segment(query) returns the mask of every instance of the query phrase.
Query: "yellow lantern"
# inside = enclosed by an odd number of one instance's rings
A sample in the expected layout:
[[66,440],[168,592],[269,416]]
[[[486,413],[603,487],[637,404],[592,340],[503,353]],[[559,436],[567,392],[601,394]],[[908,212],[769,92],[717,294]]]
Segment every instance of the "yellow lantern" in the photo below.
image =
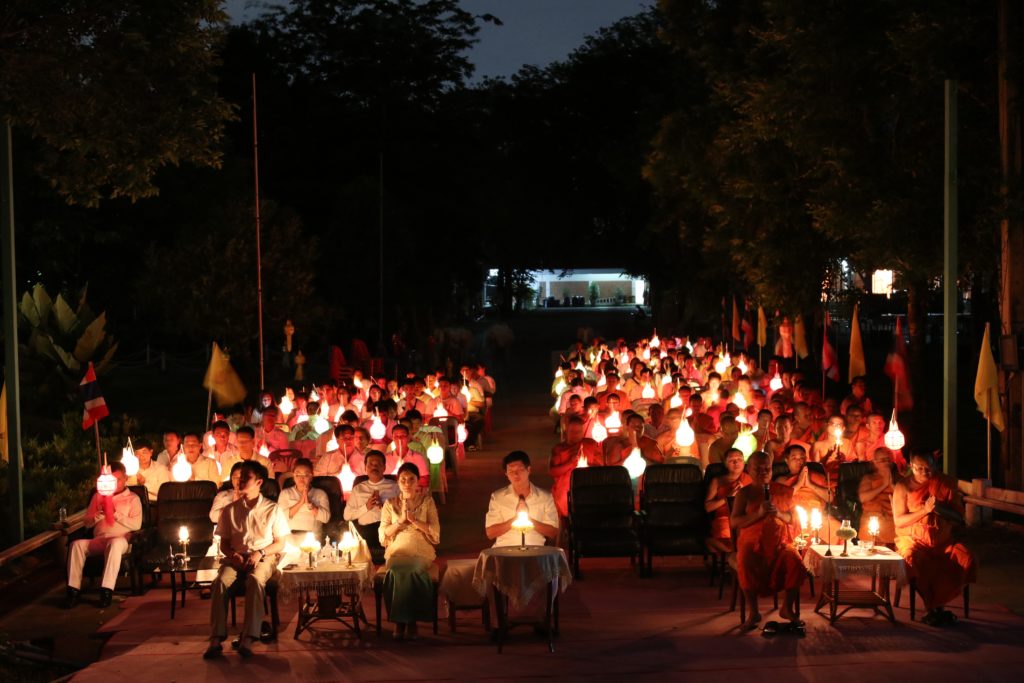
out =
[[743,453],[745,462],[757,448],[757,440],[752,431],[747,430],[740,433],[736,438],[732,446]]

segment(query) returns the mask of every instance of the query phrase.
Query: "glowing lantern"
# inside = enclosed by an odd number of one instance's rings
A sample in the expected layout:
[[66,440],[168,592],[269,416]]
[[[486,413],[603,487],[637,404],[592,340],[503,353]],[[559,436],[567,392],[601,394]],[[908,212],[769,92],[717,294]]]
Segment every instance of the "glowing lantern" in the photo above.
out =
[[448,413],[440,401],[436,407],[432,415],[436,418],[443,418],[448,416]]
[[888,430],[884,436],[884,442],[887,448],[894,451],[902,449],[905,444],[905,438],[903,434],[899,429],[897,422],[895,410]]
[[337,474],[343,493],[347,495],[352,490],[356,476],[347,461],[342,467],[338,475]]
[[270,452],[265,442],[261,446],[259,450],[259,454],[265,458],[269,457]]
[[757,440],[752,431],[747,430],[739,434],[733,444],[733,448],[740,450],[743,454],[745,462],[757,448]]
[[192,467],[186,458],[183,453],[179,453],[175,462],[172,468],[172,476],[175,482],[184,482],[190,480],[192,476]]
[[651,355],[650,349],[648,348],[644,348],[641,354],[642,359],[645,361],[650,361]]
[[621,429],[621,419],[618,411],[612,411],[605,420],[604,424],[609,433],[615,433]]
[[682,406],[683,402],[680,396],[677,394],[673,395],[669,402],[669,409],[677,408]]
[[215,437],[211,433],[207,435],[206,443],[208,447],[215,447],[216,443]]
[[444,450],[435,439],[428,448],[426,453],[429,464],[439,465],[444,459]]
[[620,365],[624,366],[628,365],[629,361],[629,357],[627,352],[623,351],[619,357],[619,361]]
[[726,358],[720,357],[718,361],[715,362],[714,367],[715,371],[720,375],[724,375],[726,371],[729,367],[729,364]]
[[533,529],[534,525],[530,519],[528,511],[524,510],[520,510],[516,515],[512,523],[512,529],[521,532],[521,548],[525,548],[525,533]]
[[774,392],[783,389],[783,383],[780,375],[777,371],[776,374],[772,378],[769,383],[769,389]]
[[688,407],[685,412],[684,417],[688,418],[692,416],[693,412],[693,408]]
[[559,378],[559,381],[556,383],[554,391],[555,391],[555,394],[559,396],[566,390],[567,386],[563,379]]
[[121,463],[125,466],[126,476],[133,476],[137,474],[139,469],[139,461],[132,448],[128,447],[121,450],[122,451]]
[[285,394],[282,398],[279,404],[279,409],[282,415],[287,418],[291,413],[294,409],[294,405],[292,401]]
[[836,426],[830,432],[835,442],[835,447],[840,447],[842,443],[843,435],[843,427]]
[[820,543],[820,539],[818,536],[823,524],[821,509],[812,507],[810,515],[810,527],[815,535],[815,541]]
[[314,555],[319,551],[321,546],[314,535],[312,531],[308,531],[299,546],[301,551],[308,554],[308,569],[314,569]]
[[329,405],[326,401],[320,405],[319,414],[322,417],[326,420],[330,420],[330,410]]
[[375,441],[382,441],[386,434],[386,427],[382,422],[378,413],[375,411],[373,416],[371,425],[369,431],[371,438]]
[[585,373],[586,369],[581,360],[578,360],[574,370],[576,370],[582,373]]
[[607,437],[608,433],[605,427],[599,422],[594,424],[591,433],[591,438],[600,443],[604,441]]
[[360,376],[357,375],[353,377],[353,386],[357,389],[362,389],[363,385]]
[[359,542],[350,531],[345,531],[341,539],[338,544],[338,549],[342,552],[347,553],[347,566],[352,568],[352,552],[359,547]]
[[588,461],[586,455],[582,451],[582,446],[581,448],[580,454],[576,464],[576,468],[586,468],[589,466]]
[[339,450],[339,445],[336,438],[332,437],[327,443],[325,448],[327,453],[332,452]]
[[339,405],[338,409],[335,414],[334,419],[334,423],[340,422],[343,414],[345,410],[345,406],[343,405]]
[[691,446],[695,440],[695,434],[688,421],[684,419],[680,421],[680,424],[675,433],[675,442],[681,447],[685,448]]
[[737,366],[739,369],[742,375],[746,375],[748,370],[748,367],[746,363],[741,360]]
[[749,406],[747,401],[742,393],[737,392],[733,397],[732,401],[741,411],[745,410]]
[[741,412],[735,417],[736,422],[743,424],[749,424],[748,418],[745,412]]
[[873,536],[877,536],[880,531],[880,524],[878,516],[872,516],[869,518],[868,529],[869,533]]
[[662,377],[661,383],[662,387],[671,384],[672,380],[671,374],[666,372]]
[[656,330],[655,330],[653,335],[649,343],[650,347],[654,348],[658,348],[661,342],[657,335]]
[[321,399],[315,388],[311,390],[309,395],[308,400],[312,402],[317,402]]
[[308,422],[310,418],[308,414],[303,414],[298,416],[296,420],[296,424],[302,424],[300,423]]
[[638,447],[634,447],[627,458],[623,461],[623,465],[627,470],[632,479],[637,479],[642,476],[646,468],[646,462],[643,458]]
[[602,387],[607,386],[607,382],[606,377],[602,374],[599,378],[596,386],[598,387]]
[[656,395],[655,390],[649,384],[645,384],[641,392],[641,399],[654,399]]
[[471,400],[471,394],[468,388],[468,384],[464,384],[460,390],[460,393],[465,399],[467,401]]
[[563,377],[563,373],[561,367],[559,367],[558,369],[557,367],[555,374],[555,378],[561,378]]
[[459,423],[456,428],[457,438],[458,443],[465,443],[468,437],[468,429],[464,423]]
[[320,435],[326,433],[331,427],[330,422],[321,415],[318,414],[312,421],[313,427],[317,434]]
[[101,469],[101,472],[96,481],[96,492],[102,496],[109,496],[113,495],[117,487],[117,479],[112,473],[110,467],[106,463],[106,458],[104,458],[104,464]]

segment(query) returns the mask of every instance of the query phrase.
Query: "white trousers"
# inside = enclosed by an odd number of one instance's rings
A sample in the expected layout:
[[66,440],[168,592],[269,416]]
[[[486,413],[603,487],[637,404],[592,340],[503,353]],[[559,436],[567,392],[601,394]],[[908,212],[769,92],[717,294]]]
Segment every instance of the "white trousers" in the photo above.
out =
[[70,551],[68,578],[68,586],[75,589],[80,589],[84,564],[88,556],[93,555],[103,554],[105,558],[104,568],[101,586],[106,589],[114,590],[120,572],[122,555],[126,552],[129,546],[128,540],[124,537],[100,537],[89,539],[81,539],[73,542]]

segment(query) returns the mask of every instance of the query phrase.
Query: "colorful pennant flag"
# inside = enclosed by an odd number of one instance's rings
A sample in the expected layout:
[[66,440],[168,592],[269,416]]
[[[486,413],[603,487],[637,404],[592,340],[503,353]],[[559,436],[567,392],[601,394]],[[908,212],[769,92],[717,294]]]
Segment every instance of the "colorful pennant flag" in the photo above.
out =
[[897,316],[894,336],[893,349],[888,355],[883,369],[884,373],[892,379],[896,388],[896,406],[899,411],[911,410],[914,406],[909,370],[907,349],[904,341],[901,318]]
[[84,402],[84,408],[82,426],[83,430],[87,430],[100,420],[109,415],[109,410],[101,393],[93,365],[90,361],[84,377],[80,383],[80,388]]
[[979,360],[974,390],[974,397],[977,404],[977,408],[991,423],[999,432],[1004,430],[1004,421],[999,394],[998,374],[993,354],[991,348],[989,323],[986,324]]

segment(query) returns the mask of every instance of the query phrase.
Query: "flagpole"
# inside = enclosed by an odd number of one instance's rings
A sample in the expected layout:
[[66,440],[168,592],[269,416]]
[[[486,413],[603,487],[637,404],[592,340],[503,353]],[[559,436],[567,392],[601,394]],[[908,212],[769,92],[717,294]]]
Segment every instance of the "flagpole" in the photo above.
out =
[[[257,276],[257,326],[259,350],[259,386],[261,391],[265,389],[264,372],[263,308],[261,261],[261,221],[259,183],[258,138],[257,117],[256,78],[254,71],[252,75],[253,121],[254,188],[255,192],[256,264]],[[209,418],[209,409],[208,407],[207,422]]]
[[98,420],[94,420],[93,424],[94,428],[95,437],[97,450],[98,462],[99,466],[102,467],[102,457],[100,441],[100,437],[98,429]]
[[991,402],[991,387],[986,389],[986,421],[987,463],[987,478],[990,484],[992,480],[991,473]]

